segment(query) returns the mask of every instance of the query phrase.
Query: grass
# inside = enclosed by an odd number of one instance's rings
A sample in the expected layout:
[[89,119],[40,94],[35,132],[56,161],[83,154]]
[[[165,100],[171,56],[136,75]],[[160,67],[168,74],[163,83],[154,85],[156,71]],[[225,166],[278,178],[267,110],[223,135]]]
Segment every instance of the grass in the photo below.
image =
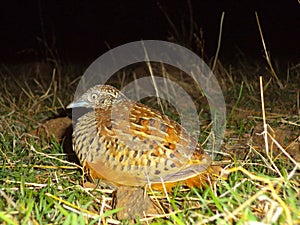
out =
[[[265,109],[261,110],[260,90],[259,80],[240,80],[238,76],[247,66],[242,64],[235,74],[231,74],[230,82],[224,78],[224,74],[219,74],[228,106],[228,121],[223,151],[218,157],[217,163],[224,167],[228,179],[221,179],[208,187],[190,190],[183,187],[177,187],[168,196],[159,192],[150,192],[149,196],[164,209],[163,213],[139,219],[135,223],[166,224],[300,224],[300,193],[299,136],[299,85],[299,66],[290,71],[291,81],[280,80],[284,86],[281,90],[274,80],[263,87]],[[83,188],[83,174],[80,166],[64,151],[62,143],[58,142],[53,136],[48,139],[35,137],[29,132],[49,118],[68,113],[63,108],[73,99],[72,91],[76,89],[73,80],[82,73],[81,69],[76,73],[73,68],[62,68],[66,75],[61,89],[57,89],[56,73],[51,70],[44,74],[32,69],[33,65],[26,65],[21,68],[14,66],[2,66],[1,71],[4,81],[1,85],[2,92],[0,98],[1,109],[0,160],[0,223],[7,224],[126,224],[131,221],[119,221],[116,217],[116,210],[112,208],[113,200],[112,190]],[[279,128],[284,131],[285,137],[275,135]],[[273,95],[277,95],[277,100],[272,102]],[[268,140],[268,149],[264,146]],[[262,113],[266,114],[265,120]],[[265,127],[267,132],[263,133]]]

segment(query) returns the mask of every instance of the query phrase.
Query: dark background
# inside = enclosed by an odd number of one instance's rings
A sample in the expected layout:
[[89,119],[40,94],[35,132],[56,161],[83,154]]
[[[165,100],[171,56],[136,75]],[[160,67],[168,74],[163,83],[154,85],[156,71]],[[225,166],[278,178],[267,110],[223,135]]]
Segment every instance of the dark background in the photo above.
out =
[[[0,22],[0,61],[17,63],[34,60],[43,60],[46,54],[45,49],[57,50],[58,56],[64,61],[94,60],[110,48],[133,41],[151,39],[167,40],[172,34],[172,29],[162,11],[158,6],[159,4],[169,16],[181,33],[180,24],[185,21],[185,28],[189,29],[189,6],[188,1],[157,1],[151,0],[143,1],[139,0],[121,1],[48,1],[13,1],[1,3]],[[241,51],[246,55],[253,58],[263,58],[263,49],[255,17],[255,11],[258,12],[266,43],[272,57],[281,60],[298,62],[300,54],[300,4],[295,0],[282,1],[208,0],[191,1],[193,18],[198,27],[204,31],[205,49],[207,57],[213,56],[216,50],[221,14],[224,10],[225,14],[223,29],[222,46],[220,52],[220,58],[228,62]],[[199,30],[194,31],[199,35]],[[43,46],[47,43],[48,47]]]

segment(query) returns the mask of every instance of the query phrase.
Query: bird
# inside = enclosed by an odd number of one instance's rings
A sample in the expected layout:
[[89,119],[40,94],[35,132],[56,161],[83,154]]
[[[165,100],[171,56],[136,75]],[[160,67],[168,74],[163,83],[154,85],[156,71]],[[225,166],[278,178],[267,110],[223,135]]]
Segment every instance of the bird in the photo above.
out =
[[191,136],[180,124],[158,111],[148,106],[130,99],[115,87],[104,84],[99,84],[90,88],[66,107],[74,109],[80,107],[92,109],[80,117],[74,127],[73,134],[73,149],[86,172],[92,181],[100,180],[113,187],[127,186],[132,187],[140,187],[155,190],[164,190],[170,191],[179,184],[184,185],[190,188],[204,186],[211,179],[211,165],[212,161],[208,153],[206,153],[196,139]]

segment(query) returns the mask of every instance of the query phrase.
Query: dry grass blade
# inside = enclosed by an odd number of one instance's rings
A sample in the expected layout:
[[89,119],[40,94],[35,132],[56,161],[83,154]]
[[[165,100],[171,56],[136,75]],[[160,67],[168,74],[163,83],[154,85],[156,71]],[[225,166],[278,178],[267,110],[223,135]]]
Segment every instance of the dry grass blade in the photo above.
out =
[[157,102],[159,105],[163,113],[164,113],[164,108],[160,99],[159,94],[158,88],[157,85],[154,74],[152,68],[150,60],[149,62],[149,57],[147,51],[147,50],[143,44],[144,51],[146,58],[147,61],[146,62],[147,66],[149,70],[152,81],[156,94]]
[[272,65],[269,53],[268,53],[264,39],[261,27],[258,16],[257,12],[255,12],[256,20],[258,25],[259,31],[263,46],[266,58],[269,66],[271,70],[271,73],[275,79],[280,88],[283,89],[283,85],[279,78],[278,77]]
[[225,12],[223,12],[221,18],[219,32],[218,42],[217,49],[214,59],[213,66],[212,65],[212,70],[214,73],[216,66],[218,57],[221,45],[221,40],[223,27],[223,23],[225,14]]
[[268,124],[266,122],[265,106],[264,101],[264,94],[263,83],[262,76],[260,76],[260,84],[261,102],[262,109],[263,121],[263,135],[265,143],[265,146],[266,154],[270,161],[274,169],[276,170],[277,174],[279,174],[282,178],[282,175],[278,168],[272,159],[271,159],[269,150],[268,135]]

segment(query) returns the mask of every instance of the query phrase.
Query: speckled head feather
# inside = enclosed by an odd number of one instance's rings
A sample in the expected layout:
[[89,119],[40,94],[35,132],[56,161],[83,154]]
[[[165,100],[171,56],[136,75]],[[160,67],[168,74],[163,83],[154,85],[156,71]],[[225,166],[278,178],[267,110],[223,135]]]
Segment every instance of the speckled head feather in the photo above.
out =
[[96,85],[87,91],[78,99],[74,101],[67,106],[67,108],[73,108],[82,107],[98,109],[103,109],[105,110],[111,107],[113,104],[124,101],[129,99],[115,87],[108,85]]

